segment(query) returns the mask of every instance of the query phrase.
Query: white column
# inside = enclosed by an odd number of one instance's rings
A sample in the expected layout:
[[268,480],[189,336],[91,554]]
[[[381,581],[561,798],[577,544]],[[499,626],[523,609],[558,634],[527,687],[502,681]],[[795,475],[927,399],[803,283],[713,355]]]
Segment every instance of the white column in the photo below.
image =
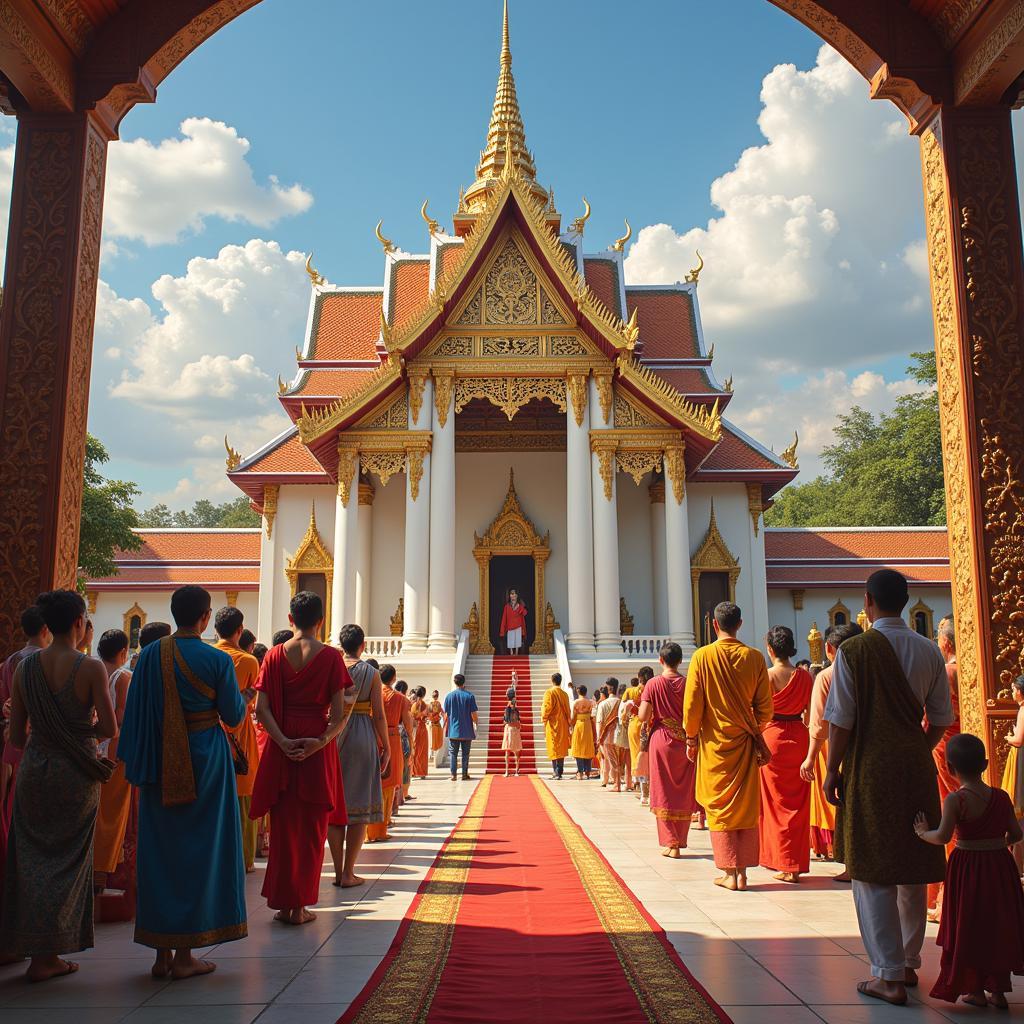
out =
[[[406,479],[404,615],[403,650],[426,650],[429,632],[430,503],[431,462],[429,446],[412,443],[407,450]],[[433,389],[431,380],[423,375],[410,374],[409,426],[411,430],[430,430],[432,422]]]
[[[750,578],[752,590],[752,603],[750,622],[753,628],[752,633],[748,638],[755,648],[770,628],[767,593],[763,522],[761,511],[760,484],[748,485],[748,510],[750,514],[749,552]],[[802,650],[806,642],[806,633],[803,638],[796,636],[798,647]],[[752,495],[751,488],[756,488]]]
[[336,646],[342,625],[356,621],[356,583],[358,539],[358,452],[340,452],[339,463],[339,479],[336,493],[334,534],[332,598],[331,616],[328,625],[328,642]]
[[363,628],[365,633],[370,633],[370,589],[372,545],[373,502],[375,494],[373,486],[369,483],[359,483],[358,509],[355,607],[355,621]]
[[[592,455],[592,488],[595,628],[595,645],[598,651],[621,652],[619,563],[616,482],[617,468],[614,450],[602,447],[598,441]],[[611,411],[606,424],[600,398],[601,387],[611,388],[610,379],[600,384],[592,378],[590,391],[592,429],[598,433],[614,425]]]
[[430,456],[430,521],[429,648],[454,649],[456,641],[455,626],[455,419],[453,407],[453,374],[433,381],[435,401],[432,444]]
[[255,631],[260,641],[268,645],[276,627],[273,615],[273,606],[275,586],[278,579],[277,555],[278,549],[278,536],[276,520],[279,489],[278,485],[268,485],[264,487],[261,544],[257,622]]
[[668,570],[667,591],[669,636],[681,645],[686,657],[695,650],[688,517],[688,507],[684,481],[685,468],[683,455],[681,451],[675,456],[666,452],[665,521],[665,554]]
[[569,405],[566,415],[567,441],[566,471],[567,475],[567,587],[568,597],[566,642],[570,650],[594,649],[594,549],[591,475],[590,412],[592,404],[587,401],[589,385],[587,375],[579,374],[568,379]]
[[653,626],[655,633],[661,636],[669,636],[668,603],[668,564],[666,552],[665,497],[665,481],[656,479],[649,487],[650,505],[652,578],[653,600]]

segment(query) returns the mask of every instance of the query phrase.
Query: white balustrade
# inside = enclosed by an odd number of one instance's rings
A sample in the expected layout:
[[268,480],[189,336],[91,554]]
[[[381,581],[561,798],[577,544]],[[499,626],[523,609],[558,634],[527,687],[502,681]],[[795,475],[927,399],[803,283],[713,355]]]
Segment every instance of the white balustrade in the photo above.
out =
[[401,637],[391,636],[382,636],[378,637],[366,636],[365,641],[365,647],[364,656],[378,658],[383,657],[388,658],[397,656],[402,652],[403,641]]
[[660,635],[633,635],[622,637],[622,644],[625,654],[630,657],[657,658],[661,648],[671,638]]

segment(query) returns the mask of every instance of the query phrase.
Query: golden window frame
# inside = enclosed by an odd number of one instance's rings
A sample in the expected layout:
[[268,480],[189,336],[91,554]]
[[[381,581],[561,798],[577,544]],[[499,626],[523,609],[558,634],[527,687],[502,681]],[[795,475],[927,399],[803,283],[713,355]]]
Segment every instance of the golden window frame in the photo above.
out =
[[325,578],[325,635],[329,635],[332,609],[333,559],[325,544],[317,528],[314,503],[311,507],[311,513],[306,532],[294,556],[288,559],[285,571],[290,590],[290,598],[297,594],[298,580],[301,574],[322,574]]
[[510,469],[509,487],[501,510],[482,536],[474,534],[474,557],[478,563],[480,592],[479,605],[480,609],[475,636],[471,637],[471,654],[493,654],[495,650],[489,635],[490,611],[490,562],[494,556],[523,555],[533,557],[535,569],[535,585],[533,611],[535,624],[534,642],[531,648],[531,654],[553,654],[551,641],[545,628],[545,564],[550,555],[550,533],[541,537],[534,525],[522,510],[514,485],[514,471]]
[[140,620],[140,635],[142,628],[146,625],[148,618],[147,614],[137,602],[130,608],[123,613],[123,631],[129,639],[129,645],[131,641],[131,619],[137,616]]
[[908,625],[916,632],[916,627],[915,618],[918,613],[923,613],[926,618],[927,632],[925,635],[930,639],[935,639],[935,624],[934,611],[920,599],[909,611],[908,616]]
[[837,613],[843,613],[845,616],[845,623],[849,624],[856,621],[850,609],[843,603],[841,599],[837,599],[837,602],[828,610],[829,622],[829,627],[833,629],[836,625],[835,617]]
[[729,601],[735,603],[736,596],[736,586],[741,570],[738,560],[733,556],[719,530],[713,501],[712,500],[708,530],[704,539],[691,560],[692,603],[694,635],[700,637],[699,585],[701,574],[708,572],[728,573],[729,582]]

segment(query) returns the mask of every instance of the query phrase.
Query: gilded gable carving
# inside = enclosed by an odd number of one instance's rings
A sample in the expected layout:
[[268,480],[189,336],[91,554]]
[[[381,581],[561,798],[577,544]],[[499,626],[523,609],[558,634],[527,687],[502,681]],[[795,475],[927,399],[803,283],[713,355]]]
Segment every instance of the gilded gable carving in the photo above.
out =
[[614,424],[618,427],[664,426],[662,424],[627,400],[623,395],[616,390],[614,397]]
[[469,337],[450,336],[443,339],[431,353],[436,356],[474,356],[473,338]]
[[526,259],[513,240],[509,237],[487,273],[485,281],[485,323],[499,325],[528,325],[538,323],[538,283],[537,278]]
[[381,430],[404,430],[408,428],[408,418],[407,397],[404,392],[389,405],[389,406],[375,415],[373,419],[360,424],[360,429]]
[[550,355],[557,356],[584,356],[590,354],[587,348],[576,336],[553,336],[549,339],[548,350]]
[[479,325],[481,321],[482,295],[482,289],[478,289],[469,301],[455,322],[459,325]]
[[541,323],[548,325],[562,325],[568,323],[562,315],[551,301],[544,290],[542,289],[540,294],[541,296]]
[[519,355],[524,356],[541,356],[541,337],[486,337],[482,339],[482,356],[488,356]]

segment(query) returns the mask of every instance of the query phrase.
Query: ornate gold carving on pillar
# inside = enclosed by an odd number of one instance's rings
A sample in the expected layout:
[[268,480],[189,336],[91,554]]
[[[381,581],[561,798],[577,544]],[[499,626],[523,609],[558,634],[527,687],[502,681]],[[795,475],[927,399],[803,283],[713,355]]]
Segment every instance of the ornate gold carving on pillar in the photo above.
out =
[[278,507],[279,485],[265,485],[263,495],[263,516],[266,535],[267,540],[271,540]]
[[412,424],[418,424],[420,414],[427,375],[425,371],[409,371],[409,408]]
[[823,637],[817,626],[816,622],[813,622],[807,638],[809,649],[811,662],[819,665],[824,663],[824,650]]
[[[1024,599],[1024,440],[1020,411],[1024,401],[1021,235],[1009,111],[1000,107],[944,110],[921,136],[928,244],[936,338],[940,415],[946,488],[952,587],[961,683],[961,718],[963,730],[989,739],[988,719],[1001,708],[1001,693],[1024,667],[1024,624],[1018,618]],[[995,778],[995,760],[990,746],[990,778]]]
[[571,400],[575,421],[578,427],[582,425],[587,403],[588,374],[568,374],[567,379],[568,394]]
[[674,496],[677,504],[681,504],[685,496],[685,450],[682,444],[665,448],[664,461],[666,478],[671,482]]
[[342,501],[343,506],[347,508],[349,502],[353,478],[355,474],[359,456],[358,452],[355,448],[339,447],[338,456],[338,493]]
[[380,479],[382,486],[386,486],[391,478],[405,469],[406,461],[406,454],[404,449],[393,450],[365,451],[360,452],[360,464],[363,474],[376,473]]
[[389,622],[390,633],[392,636],[401,637],[404,632],[404,597],[400,597],[395,613],[390,618]]
[[451,404],[451,399],[454,386],[454,371],[434,368],[432,374],[434,381],[434,395],[435,409],[438,425],[443,429],[446,425]]
[[226,602],[229,607],[233,607],[237,606],[239,591],[235,590],[231,591],[226,591],[225,594]]
[[472,652],[478,644],[479,640],[479,631],[480,621],[477,603],[473,602],[467,620],[463,623],[462,628],[468,631]]
[[764,509],[762,485],[758,483],[747,483],[746,486],[748,497],[748,508],[751,516],[755,537],[759,535],[760,519]]
[[422,449],[411,449],[408,453],[408,457],[410,481],[410,491],[413,501],[418,500],[419,490],[419,486],[422,479],[423,472],[424,452]]
[[606,500],[611,501],[613,490],[614,478],[616,465],[615,460],[616,449],[618,443],[614,437],[603,437],[600,433],[591,432],[591,450],[598,456],[599,464],[599,473],[603,483],[603,490]]
[[85,596],[86,598],[88,615],[93,616],[96,612],[98,595],[96,591],[87,591]]
[[613,392],[611,371],[594,371],[594,377],[597,389],[604,424],[609,424],[613,405]]
[[555,618],[551,604],[548,602],[545,608],[543,633],[544,643],[544,649],[542,653],[553,653],[554,649],[553,632],[561,628],[560,624]]
[[792,589],[791,592],[792,605],[794,610],[803,610],[804,605],[805,589]]

